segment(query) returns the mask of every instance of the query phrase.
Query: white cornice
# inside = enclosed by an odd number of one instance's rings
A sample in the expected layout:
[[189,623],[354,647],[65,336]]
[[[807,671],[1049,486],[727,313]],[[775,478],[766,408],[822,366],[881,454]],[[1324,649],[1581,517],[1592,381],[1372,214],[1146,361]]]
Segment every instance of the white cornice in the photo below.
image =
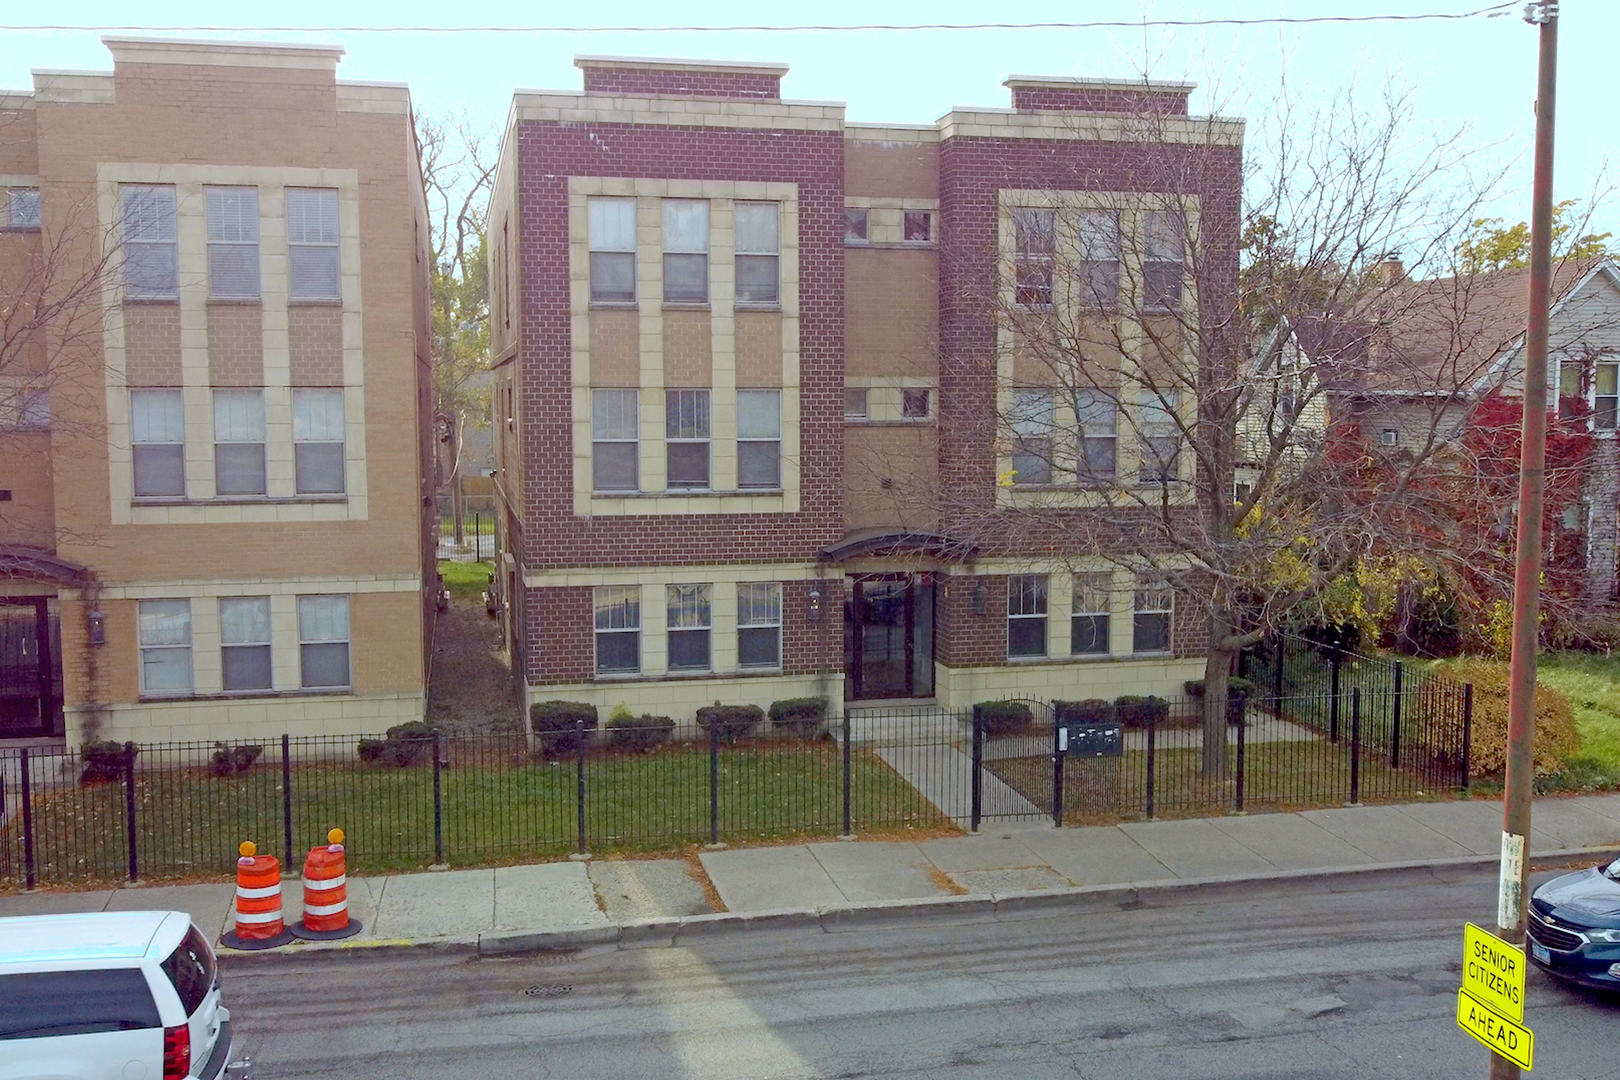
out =
[[298,43],[250,42],[192,39],[103,36],[102,41],[112,53],[115,63],[171,64],[306,69],[334,72],[346,50],[341,46]]

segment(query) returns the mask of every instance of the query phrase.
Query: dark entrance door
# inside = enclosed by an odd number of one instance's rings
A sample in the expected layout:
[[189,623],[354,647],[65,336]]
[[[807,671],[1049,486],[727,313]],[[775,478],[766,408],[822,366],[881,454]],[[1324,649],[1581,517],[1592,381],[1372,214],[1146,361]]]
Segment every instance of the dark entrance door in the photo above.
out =
[[60,632],[55,613],[50,610],[50,599],[45,597],[0,598],[0,737],[19,737],[49,735],[60,731],[61,694]]
[[929,697],[933,695],[933,588],[931,574],[888,574],[851,578],[846,591],[846,682],[849,698],[858,699]]

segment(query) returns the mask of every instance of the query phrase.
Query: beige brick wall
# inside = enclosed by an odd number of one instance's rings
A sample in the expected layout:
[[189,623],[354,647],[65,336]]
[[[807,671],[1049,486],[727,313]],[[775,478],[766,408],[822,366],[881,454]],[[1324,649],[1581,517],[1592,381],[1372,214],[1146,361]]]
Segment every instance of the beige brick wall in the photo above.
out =
[[636,310],[592,310],[590,317],[590,358],[592,387],[638,387],[640,377],[639,314]]
[[263,311],[259,304],[213,303],[208,307],[208,349],[211,385],[225,387],[262,387],[265,383],[263,335]]
[[49,549],[55,548],[55,516],[54,483],[49,433],[41,431],[0,432],[0,488],[10,492],[10,501],[0,502],[0,542],[22,544]]
[[294,304],[287,308],[290,385],[306,387],[335,387],[344,385],[343,357],[342,310],[334,305]]
[[932,249],[870,249],[850,248],[845,251],[846,328],[845,332],[846,376],[892,377],[897,376],[937,378],[937,353],[938,297],[937,252]]
[[665,310],[662,320],[664,385],[669,387],[708,388],[713,387],[713,347],[711,314],[706,311]]
[[736,383],[737,387],[773,388],[782,386],[782,315],[777,312],[755,311],[739,311],[736,316]]
[[38,172],[38,159],[36,135],[35,109],[0,109],[0,174],[33,175]]
[[845,195],[860,197],[907,197],[925,199],[938,199],[939,147],[937,143],[896,143],[849,139],[845,143]]
[[120,310],[126,350],[126,383],[133,387],[179,387],[183,381],[181,362],[181,332],[179,306],[174,303],[125,304]]
[[846,528],[894,527],[909,530],[934,530],[937,526],[937,512],[931,508],[939,506],[936,428],[931,425],[851,424],[845,426],[845,454],[844,467]]

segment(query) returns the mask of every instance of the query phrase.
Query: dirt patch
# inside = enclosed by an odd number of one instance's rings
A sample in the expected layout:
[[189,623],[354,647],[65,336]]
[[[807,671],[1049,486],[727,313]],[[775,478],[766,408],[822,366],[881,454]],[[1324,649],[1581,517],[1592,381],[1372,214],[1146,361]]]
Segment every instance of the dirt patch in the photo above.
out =
[[478,600],[454,599],[438,619],[432,677],[429,695],[428,719],[450,733],[475,733],[522,729],[521,693],[513,681],[509,654],[502,648],[499,622],[488,616]]

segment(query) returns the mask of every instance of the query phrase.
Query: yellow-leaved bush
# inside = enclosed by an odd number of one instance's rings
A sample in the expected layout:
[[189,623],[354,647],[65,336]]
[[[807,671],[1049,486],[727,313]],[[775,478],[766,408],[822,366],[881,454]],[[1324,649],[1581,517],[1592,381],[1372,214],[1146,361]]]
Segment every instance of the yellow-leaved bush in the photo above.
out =
[[[1509,665],[1503,661],[1466,657],[1437,664],[1437,670],[1449,678],[1473,686],[1472,735],[1470,747],[1470,776],[1477,777],[1498,774],[1504,770],[1507,752]],[[1535,697],[1534,771],[1536,776],[1549,776],[1562,771],[1567,761],[1579,750],[1579,740],[1570,703],[1564,693],[1538,681]],[[1460,712],[1454,722],[1460,725]]]

